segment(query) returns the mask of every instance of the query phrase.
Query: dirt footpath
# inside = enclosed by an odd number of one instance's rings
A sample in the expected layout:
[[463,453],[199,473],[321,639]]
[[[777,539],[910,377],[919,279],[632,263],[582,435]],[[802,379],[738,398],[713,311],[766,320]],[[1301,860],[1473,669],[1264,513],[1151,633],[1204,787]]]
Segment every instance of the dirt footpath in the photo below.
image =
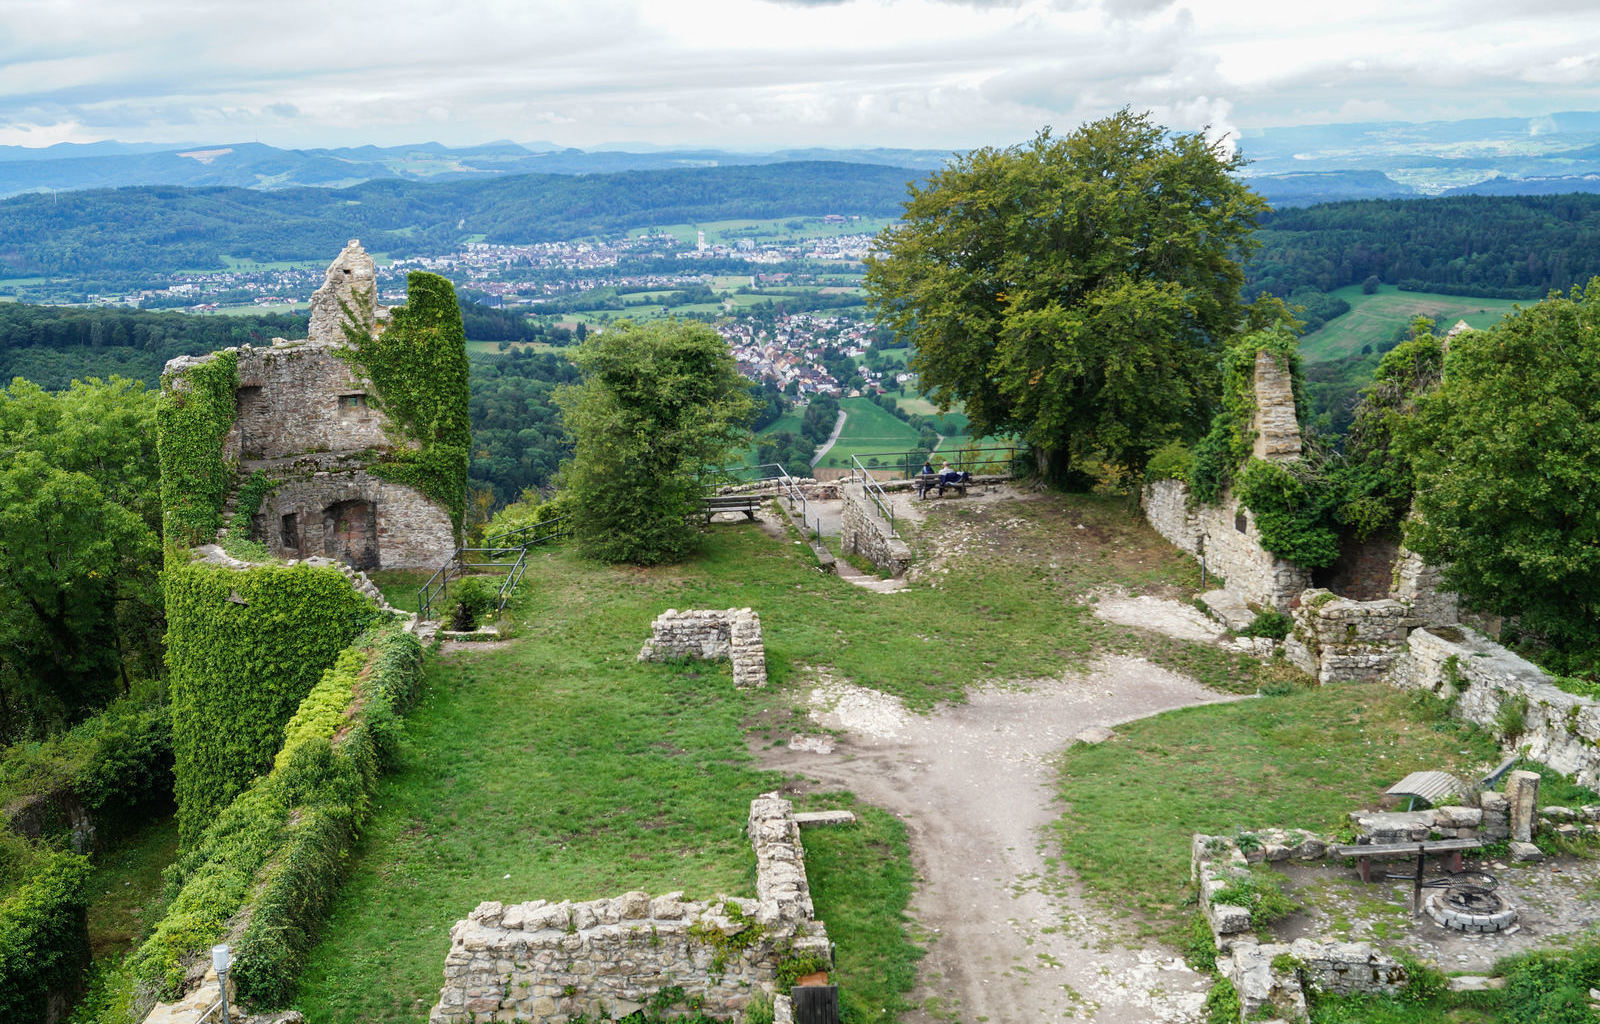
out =
[[1089,673],[970,691],[968,701],[925,716],[906,712],[893,697],[818,675],[809,690],[812,718],[840,735],[797,737],[786,747],[757,751],[768,766],[803,775],[827,788],[845,788],[901,817],[907,823],[918,883],[910,911],[928,948],[913,997],[920,1007],[903,1018],[909,1024],[956,1021],[998,1024],[1078,1019],[1117,1024],[1198,1020],[1207,983],[1167,951],[1133,951],[1118,946],[1098,913],[1070,886],[1051,885],[1043,855],[1055,841],[1042,830],[1062,813],[1053,791],[1052,756],[1083,734],[1165,710],[1232,699],[1136,657],[1102,658]]

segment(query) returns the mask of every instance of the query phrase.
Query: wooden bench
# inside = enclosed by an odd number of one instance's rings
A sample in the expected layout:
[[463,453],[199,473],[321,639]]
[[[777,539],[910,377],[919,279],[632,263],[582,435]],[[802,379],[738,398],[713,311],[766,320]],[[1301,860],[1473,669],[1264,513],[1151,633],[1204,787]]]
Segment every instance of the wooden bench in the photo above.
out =
[[708,524],[717,513],[730,512],[741,512],[752,521],[756,519],[756,514],[766,502],[768,496],[758,495],[717,495],[704,498],[703,511]]
[[942,481],[938,474],[921,474],[917,480],[917,492],[919,498],[926,498],[929,492],[936,490],[941,498],[947,488],[957,491],[961,496],[965,497],[971,480]]
[[1371,882],[1371,861],[1376,860],[1410,858],[1428,855],[1446,856],[1448,869],[1454,873],[1462,870],[1462,852],[1480,849],[1485,845],[1481,839],[1446,839],[1429,841],[1396,843],[1344,845],[1334,847],[1331,852],[1334,856],[1356,858],[1359,873],[1363,882]]

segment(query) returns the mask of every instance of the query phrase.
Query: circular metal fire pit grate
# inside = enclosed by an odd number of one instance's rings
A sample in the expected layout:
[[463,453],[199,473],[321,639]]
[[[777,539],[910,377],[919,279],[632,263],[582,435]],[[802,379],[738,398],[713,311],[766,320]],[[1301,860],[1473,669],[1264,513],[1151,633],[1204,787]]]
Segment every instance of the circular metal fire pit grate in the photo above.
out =
[[1433,884],[1424,902],[1424,908],[1429,917],[1442,926],[1459,931],[1475,933],[1489,933],[1503,930],[1515,922],[1517,914],[1514,908],[1494,891],[1496,879],[1482,872],[1464,872],[1448,879],[1444,886]]

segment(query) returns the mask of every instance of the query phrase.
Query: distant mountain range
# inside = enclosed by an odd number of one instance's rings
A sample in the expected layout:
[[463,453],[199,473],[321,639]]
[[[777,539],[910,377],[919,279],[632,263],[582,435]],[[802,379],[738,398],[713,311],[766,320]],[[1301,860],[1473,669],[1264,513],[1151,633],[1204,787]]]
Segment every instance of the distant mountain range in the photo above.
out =
[[[411,181],[483,180],[526,174],[578,175],[616,172],[825,162],[904,168],[913,178],[945,164],[951,151],[874,148],[852,149],[793,149],[754,153],[709,149],[673,149],[629,142],[582,151],[545,142],[501,142],[453,148],[436,143],[295,150],[255,143],[174,145],[143,143],[62,144],[40,149],[0,146],[0,198],[24,193],[138,186],[220,186],[270,190],[304,186],[342,189],[374,180]],[[1276,206],[1285,207],[1340,200],[1470,194],[1538,194],[1600,191],[1600,112],[1567,112],[1532,118],[1488,118],[1426,123],[1384,122],[1279,127],[1245,134],[1237,143],[1250,162],[1244,176]]]
[[739,153],[716,150],[665,150],[644,152],[560,149],[548,144],[503,142],[456,149],[433,143],[391,147],[288,150],[257,143],[173,147],[123,143],[63,144],[40,149],[0,146],[0,198],[30,192],[159,185],[212,186],[275,189],[303,186],[343,188],[374,180],[422,181],[479,180],[526,174],[582,174],[823,161],[888,166],[914,170],[935,168],[949,158],[949,152],[894,149],[795,149],[764,153]]

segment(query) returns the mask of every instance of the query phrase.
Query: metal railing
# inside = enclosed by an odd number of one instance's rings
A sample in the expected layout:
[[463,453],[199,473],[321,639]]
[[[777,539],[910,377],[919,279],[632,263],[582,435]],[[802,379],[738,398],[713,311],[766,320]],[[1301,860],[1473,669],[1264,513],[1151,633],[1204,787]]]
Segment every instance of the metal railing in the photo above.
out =
[[[885,473],[894,473],[898,479],[913,479],[920,475],[924,463],[950,461],[952,469],[979,475],[1017,475],[1023,454],[1022,447],[1014,445],[995,445],[963,448],[943,449],[929,453],[924,450],[866,453],[851,456],[854,461],[864,467],[865,472],[875,476]],[[878,460],[876,465],[865,464],[860,460]]]
[[853,471],[862,479],[864,492],[877,509],[880,516],[886,520],[890,528],[890,537],[898,537],[897,528],[893,506],[881,484],[867,469],[858,456],[852,454]]
[[809,534],[813,539],[821,537],[821,521],[806,495],[797,482],[780,462],[753,466],[744,466],[726,469],[722,472],[736,479],[759,473],[755,479],[740,481],[749,484],[772,483],[776,498],[787,502],[791,513],[798,512],[803,532]]
[[[566,517],[559,517],[540,523],[536,523],[498,534],[486,540],[483,546],[461,547],[425,583],[418,591],[418,614],[421,619],[431,619],[436,605],[442,607],[451,582],[475,571],[502,569],[506,571],[496,593],[495,615],[502,612],[515,587],[526,571],[528,549],[570,535],[570,529]],[[488,561],[468,560],[468,555],[484,555]],[[516,558],[512,561],[497,561],[515,552]]]

